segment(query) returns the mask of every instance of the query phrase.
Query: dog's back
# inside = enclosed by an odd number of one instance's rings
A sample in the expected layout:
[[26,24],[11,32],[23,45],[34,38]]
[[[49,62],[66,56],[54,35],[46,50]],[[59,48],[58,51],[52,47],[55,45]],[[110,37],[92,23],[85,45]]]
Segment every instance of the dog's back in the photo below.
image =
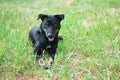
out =
[[34,47],[36,40],[37,42],[37,38],[40,33],[39,31],[39,27],[34,27],[30,30],[29,35],[29,40],[31,40]]

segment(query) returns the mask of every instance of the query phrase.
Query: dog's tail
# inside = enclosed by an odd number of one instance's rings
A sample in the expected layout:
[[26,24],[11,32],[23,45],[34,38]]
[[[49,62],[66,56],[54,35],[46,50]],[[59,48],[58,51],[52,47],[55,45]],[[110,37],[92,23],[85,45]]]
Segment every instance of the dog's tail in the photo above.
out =
[[58,40],[60,41],[64,39],[63,38],[62,36],[58,36]]

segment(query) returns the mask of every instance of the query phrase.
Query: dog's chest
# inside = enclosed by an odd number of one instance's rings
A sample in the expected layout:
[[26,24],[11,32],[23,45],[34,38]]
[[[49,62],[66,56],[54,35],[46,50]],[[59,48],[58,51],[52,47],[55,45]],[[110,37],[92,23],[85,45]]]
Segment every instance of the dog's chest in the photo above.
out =
[[46,49],[51,48],[51,45],[47,45],[46,48]]
[[49,49],[47,48],[51,48],[52,44],[53,43],[49,41],[44,37],[42,35],[41,41],[40,39],[40,44],[41,42],[42,46],[44,46],[44,48]]

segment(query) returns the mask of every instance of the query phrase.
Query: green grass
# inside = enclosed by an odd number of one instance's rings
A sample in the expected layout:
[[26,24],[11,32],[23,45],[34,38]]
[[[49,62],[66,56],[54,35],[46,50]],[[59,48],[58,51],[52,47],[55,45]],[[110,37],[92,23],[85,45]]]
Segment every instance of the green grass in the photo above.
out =
[[[120,78],[120,1],[118,0],[74,0],[74,3],[71,5],[66,5],[64,0],[35,0],[37,1],[29,0],[1,0],[0,3],[0,79],[3,80],[28,80],[32,79],[37,80],[119,80]],[[62,21],[62,27],[60,33],[64,38],[64,41],[60,42],[58,47],[57,52],[55,59],[55,61],[51,69],[47,70],[45,70],[41,67],[39,66],[35,60],[35,56],[33,54],[33,47],[32,49],[31,44],[28,40],[29,30],[34,26],[39,26],[41,21],[40,20],[36,20],[39,13],[52,14],[62,13],[65,14],[65,20]]]

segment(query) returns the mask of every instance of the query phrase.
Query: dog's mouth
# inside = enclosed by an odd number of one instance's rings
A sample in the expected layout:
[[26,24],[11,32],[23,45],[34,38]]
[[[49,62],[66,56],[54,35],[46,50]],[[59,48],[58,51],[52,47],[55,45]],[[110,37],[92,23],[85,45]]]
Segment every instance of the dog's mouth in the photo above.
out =
[[54,39],[54,37],[48,37],[49,42],[50,41],[53,41]]

